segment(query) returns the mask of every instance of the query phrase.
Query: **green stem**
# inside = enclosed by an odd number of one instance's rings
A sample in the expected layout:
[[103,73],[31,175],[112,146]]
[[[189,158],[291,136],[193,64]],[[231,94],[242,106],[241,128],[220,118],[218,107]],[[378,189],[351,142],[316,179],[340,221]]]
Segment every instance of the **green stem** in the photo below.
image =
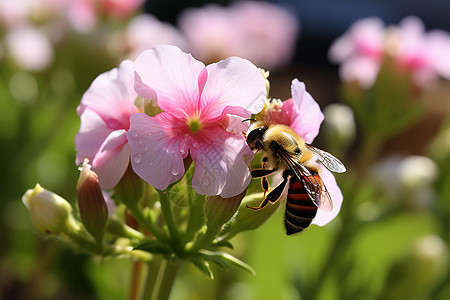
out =
[[153,290],[155,289],[155,286],[163,258],[161,255],[155,256],[155,259],[148,264],[147,267],[147,276],[142,297],[142,300],[148,300],[152,299]]
[[84,230],[81,228],[76,229],[74,228],[69,228],[68,230],[64,232],[66,238],[68,238],[72,241],[74,242],[84,251],[100,254],[103,252],[103,245],[99,244],[95,239]]
[[177,224],[176,224],[170,200],[168,196],[167,192],[159,192],[160,196],[160,201],[162,213],[171,236],[172,240],[177,241],[180,239],[180,235]]
[[169,240],[164,231],[157,227],[155,223],[152,218],[151,214],[144,215],[143,210],[139,208],[137,207],[139,206],[128,206],[128,208],[133,215],[142,226],[152,234],[155,238],[164,243],[167,243]]
[[149,274],[147,278],[147,283],[145,291],[143,296],[143,300],[168,300],[173,286],[180,263],[179,262],[174,264],[163,258],[162,258],[155,264],[149,266]]
[[195,252],[201,249],[207,248],[207,247],[211,245],[214,240],[216,239],[217,235],[222,227],[222,226],[216,227],[218,226],[208,226],[206,230],[202,236],[198,239],[189,247],[188,247],[187,251],[191,252]]

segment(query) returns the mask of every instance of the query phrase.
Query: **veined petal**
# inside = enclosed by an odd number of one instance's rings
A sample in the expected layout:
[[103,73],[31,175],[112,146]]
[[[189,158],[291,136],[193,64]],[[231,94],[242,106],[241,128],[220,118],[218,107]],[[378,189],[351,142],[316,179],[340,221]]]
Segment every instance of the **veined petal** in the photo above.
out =
[[95,155],[100,149],[104,141],[108,136],[111,132],[102,118],[95,112],[88,108],[84,110],[84,111],[80,117],[81,121],[80,129],[79,130],[75,137],[75,145],[77,152],[76,160],[76,164],[81,164],[86,157],[91,161],[94,159]]
[[319,172],[322,180],[326,187],[331,198],[333,203],[333,207],[332,211],[328,212],[322,210],[318,208],[316,216],[311,223],[320,226],[324,226],[335,218],[339,212],[342,204],[343,198],[341,191],[336,182],[334,175],[328,170],[325,167],[321,166]]
[[[318,134],[320,126],[324,118],[324,116],[320,109],[320,107],[310,94],[306,91],[305,84],[297,79],[293,79],[291,86],[291,91],[293,99],[294,104],[293,108],[297,108],[298,113],[295,118],[291,122],[290,126],[293,129],[304,138],[307,143],[311,143]],[[284,104],[283,109],[284,111]]]
[[125,172],[128,166],[130,158],[130,148],[127,143],[126,132],[125,130],[118,130],[110,133],[110,134],[104,141],[101,147],[92,162],[93,169],[98,175],[100,186],[104,189],[110,189],[117,185]]
[[204,108],[212,105],[216,110],[213,114],[220,115],[225,107],[230,106],[243,108],[252,113],[257,113],[261,111],[264,105],[267,94],[264,78],[258,68],[249,61],[238,57],[232,57],[207,66],[208,77],[202,93],[200,107]]
[[135,71],[140,80],[135,87],[137,91],[146,90],[150,91],[149,88],[155,91],[157,96],[158,106],[163,110],[179,116],[184,115],[186,111],[191,111],[198,106],[199,94],[198,78],[201,72],[204,68],[204,64],[196,60],[189,54],[184,53],[177,47],[166,45],[160,45],[148,50],[142,52],[135,61]]
[[226,199],[240,194],[248,185],[251,179],[248,167],[248,164],[253,157],[253,153],[246,145],[244,136],[232,134],[226,131],[216,132],[211,131],[208,135],[203,137],[202,142],[198,144],[198,147],[191,147],[191,156],[195,164],[195,169],[192,181],[192,186],[199,194],[214,195],[219,195]]
[[77,110],[80,116],[87,107],[97,112],[105,121],[108,126],[112,129],[128,129],[129,116],[137,111],[137,107],[133,104],[137,96],[134,90],[134,81],[133,62],[129,60],[125,60],[120,64],[119,68],[115,68],[98,76],[92,83],[88,90],[83,95],[80,105]]
[[183,160],[189,154],[187,142],[176,127],[177,121],[173,116],[167,113],[163,112],[154,117],[150,117],[142,113],[138,113],[131,116],[130,121],[130,129],[127,134],[128,142],[131,148],[131,161],[133,169],[139,176],[151,185],[158,189],[163,190],[170,184],[181,179],[185,172]]

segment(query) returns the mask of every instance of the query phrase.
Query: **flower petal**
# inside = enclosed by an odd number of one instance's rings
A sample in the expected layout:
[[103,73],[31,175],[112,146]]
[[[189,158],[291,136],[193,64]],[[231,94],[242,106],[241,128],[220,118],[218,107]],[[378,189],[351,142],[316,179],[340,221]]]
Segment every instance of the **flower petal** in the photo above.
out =
[[129,123],[129,116],[138,111],[134,103],[137,95],[134,89],[134,81],[133,62],[129,60],[125,60],[120,64],[119,68],[115,68],[98,76],[93,82],[82,98],[80,105],[77,110],[80,116],[87,107],[98,113],[105,121],[110,129],[128,129]]
[[142,113],[138,113],[131,116],[130,121],[130,129],[127,134],[128,142],[131,148],[131,161],[133,169],[139,176],[151,185],[158,189],[163,190],[170,184],[181,179],[185,172],[183,160],[188,154],[188,150],[187,141],[179,134],[178,129],[173,125],[177,123],[175,118],[169,114],[163,112],[154,117],[150,117]]
[[201,97],[201,107],[203,108],[212,105],[217,108],[216,113],[220,115],[226,106],[239,107],[243,108],[252,113],[257,113],[261,111],[264,105],[267,94],[264,78],[258,68],[249,61],[238,57],[232,57],[225,60],[207,66],[208,78],[203,90]]
[[339,75],[342,81],[346,82],[350,82],[357,81],[362,88],[367,89],[374,85],[379,72],[380,67],[380,63],[376,60],[360,56],[361,57],[355,57],[348,60],[340,66],[339,71]]
[[135,87],[137,91],[152,89],[156,92],[157,96],[158,106],[164,111],[179,115],[184,115],[184,112],[196,108],[199,98],[198,78],[201,72],[204,68],[204,64],[196,60],[189,54],[184,53],[178,48],[174,46],[164,45],[160,45],[148,50],[142,52],[135,61],[135,71],[140,80]]
[[323,182],[328,191],[333,203],[333,207],[332,211],[328,212],[318,209],[316,216],[311,223],[320,226],[324,226],[335,218],[338,214],[340,210],[342,204],[343,198],[341,191],[336,182],[334,175],[328,170],[325,167],[321,166],[319,172]]
[[97,113],[90,109],[85,109],[81,116],[80,115],[81,123],[80,128],[78,132],[75,137],[75,145],[77,152],[76,160],[76,164],[81,164],[86,157],[91,161],[94,159],[95,155],[100,149],[104,141],[108,136],[112,132],[106,125],[104,121]]
[[101,188],[106,189],[110,189],[117,185],[125,172],[128,166],[130,158],[130,148],[127,143],[126,132],[125,130],[118,130],[110,133],[110,134],[105,140],[92,162],[93,169],[97,174]]
[[[291,86],[291,91],[294,103],[293,108],[298,110],[298,114],[291,114],[292,119],[290,126],[294,130],[304,138],[307,143],[311,143],[318,134],[320,126],[324,118],[324,116],[318,104],[308,92],[306,91],[305,84],[297,79],[293,79]],[[290,109],[287,105],[286,109]],[[285,108],[283,104],[283,111]]]
[[253,153],[246,144],[243,136],[230,133],[225,131],[219,132],[215,132],[211,131],[207,136],[203,136],[202,142],[199,142],[198,147],[195,147],[197,140],[191,148],[191,156],[195,164],[195,169],[192,181],[192,186],[199,194],[214,195],[219,195],[224,198],[229,198],[240,194],[248,185],[251,179],[248,167],[248,164],[253,157]]

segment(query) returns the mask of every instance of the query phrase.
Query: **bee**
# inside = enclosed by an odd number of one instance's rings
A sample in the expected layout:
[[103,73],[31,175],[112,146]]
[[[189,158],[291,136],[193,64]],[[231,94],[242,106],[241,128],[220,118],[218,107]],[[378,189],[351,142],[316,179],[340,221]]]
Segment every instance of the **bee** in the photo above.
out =
[[[262,168],[251,170],[252,178],[261,178],[262,186],[264,193],[264,199],[258,207],[246,206],[250,209],[260,210],[267,206],[268,202],[274,203],[278,201],[282,195],[287,185],[288,187],[284,222],[287,236],[301,231],[308,227],[316,215],[318,208],[328,212],[332,210],[333,204],[330,196],[319,174],[319,163],[332,172],[341,173],[346,171],[345,167],[335,156],[308,144],[293,130],[289,126],[261,121],[255,121],[250,126],[246,135],[247,144],[254,151],[264,153],[262,160]],[[268,176],[277,172],[281,173],[283,181],[267,194],[269,187]]]

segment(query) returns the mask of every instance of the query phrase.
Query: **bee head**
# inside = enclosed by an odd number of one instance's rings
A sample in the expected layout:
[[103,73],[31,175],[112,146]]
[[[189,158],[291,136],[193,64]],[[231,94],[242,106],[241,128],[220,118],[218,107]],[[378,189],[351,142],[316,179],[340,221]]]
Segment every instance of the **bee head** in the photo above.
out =
[[246,136],[246,140],[249,147],[253,150],[258,150],[262,149],[262,144],[264,135],[266,132],[268,128],[268,126],[260,123],[261,122],[256,122],[252,123],[247,132]]

